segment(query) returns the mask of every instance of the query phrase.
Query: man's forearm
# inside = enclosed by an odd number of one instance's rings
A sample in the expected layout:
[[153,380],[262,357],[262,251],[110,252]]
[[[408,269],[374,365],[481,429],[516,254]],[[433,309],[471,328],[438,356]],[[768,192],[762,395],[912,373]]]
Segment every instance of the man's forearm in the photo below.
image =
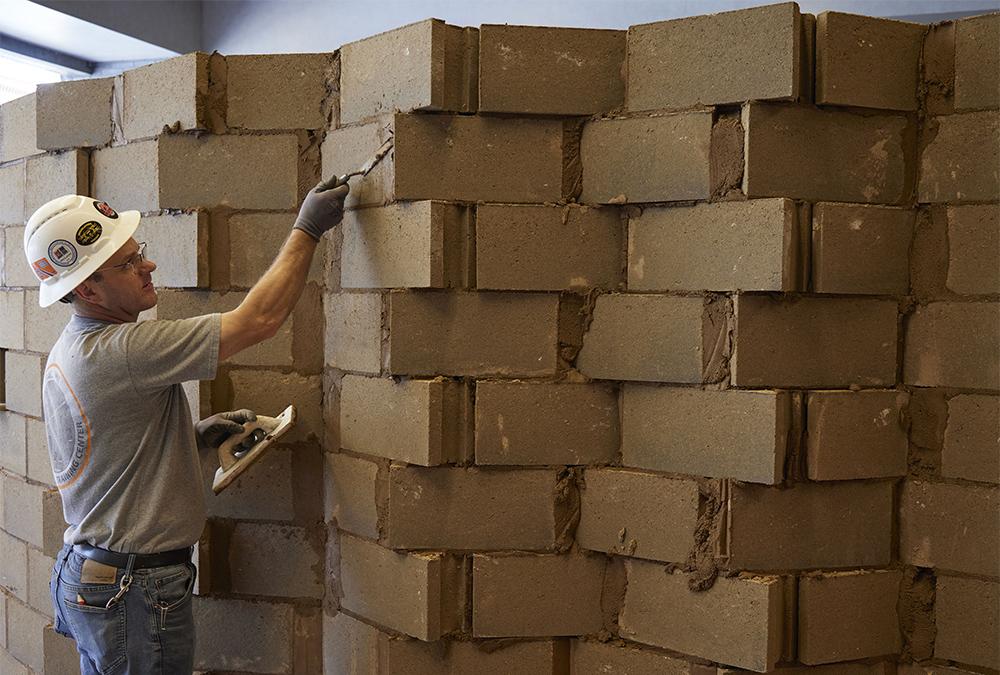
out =
[[300,230],[293,229],[283,245],[271,266],[249,292],[240,309],[246,309],[253,315],[263,318],[277,329],[288,317],[302,293],[318,242]]

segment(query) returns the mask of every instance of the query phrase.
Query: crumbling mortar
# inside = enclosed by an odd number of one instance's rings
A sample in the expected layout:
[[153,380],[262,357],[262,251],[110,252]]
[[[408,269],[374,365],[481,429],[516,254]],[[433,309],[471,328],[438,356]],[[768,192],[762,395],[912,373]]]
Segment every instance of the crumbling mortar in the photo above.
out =
[[581,517],[581,494],[582,469],[575,467],[566,467],[557,476],[557,481],[555,489],[555,527],[556,533],[554,550],[560,553],[569,551],[575,542],[576,531]]

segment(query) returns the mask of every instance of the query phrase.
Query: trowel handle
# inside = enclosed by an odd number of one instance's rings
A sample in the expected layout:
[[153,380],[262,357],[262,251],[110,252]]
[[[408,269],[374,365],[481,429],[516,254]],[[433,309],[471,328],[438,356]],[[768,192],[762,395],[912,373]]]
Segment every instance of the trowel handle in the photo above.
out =
[[219,456],[221,468],[226,469],[236,461],[235,449],[241,445],[244,441],[255,433],[263,432],[263,437],[256,441],[255,444],[265,439],[269,431],[262,423],[260,416],[256,421],[245,423],[243,432],[237,434],[233,434],[222,443],[219,448]]

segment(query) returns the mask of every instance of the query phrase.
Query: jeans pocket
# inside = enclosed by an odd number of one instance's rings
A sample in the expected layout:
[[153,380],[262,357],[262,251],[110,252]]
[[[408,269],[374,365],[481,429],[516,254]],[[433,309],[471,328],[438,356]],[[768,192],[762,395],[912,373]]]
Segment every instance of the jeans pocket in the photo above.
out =
[[157,629],[161,631],[174,630],[189,630],[191,619],[190,605],[197,573],[193,563],[183,563],[153,575],[147,580],[146,589],[153,607]]
[[106,606],[119,590],[118,585],[76,585],[65,583],[60,584],[62,609],[78,649],[94,662],[101,673],[109,674],[126,660],[126,606],[123,600],[113,603],[110,608]]

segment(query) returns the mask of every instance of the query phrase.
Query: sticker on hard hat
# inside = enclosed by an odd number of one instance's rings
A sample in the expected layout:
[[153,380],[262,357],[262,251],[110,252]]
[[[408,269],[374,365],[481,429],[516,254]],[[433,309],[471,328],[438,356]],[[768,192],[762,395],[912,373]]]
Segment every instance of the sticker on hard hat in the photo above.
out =
[[78,244],[83,245],[90,245],[98,241],[102,234],[103,230],[102,225],[96,221],[88,221],[78,229],[75,237]]
[[78,260],[78,254],[76,248],[68,241],[59,239],[54,241],[49,245],[48,252],[49,256],[55,264],[64,267],[70,267]]
[[118,218],[118,214],[105,202],[94,202],[95,209],[105,216],[113,219]]
[[35,274],[40,280],[44,280],[47,278],[55,276],[57,272],[51,264],[46,258],[41,258],[30,264]]

